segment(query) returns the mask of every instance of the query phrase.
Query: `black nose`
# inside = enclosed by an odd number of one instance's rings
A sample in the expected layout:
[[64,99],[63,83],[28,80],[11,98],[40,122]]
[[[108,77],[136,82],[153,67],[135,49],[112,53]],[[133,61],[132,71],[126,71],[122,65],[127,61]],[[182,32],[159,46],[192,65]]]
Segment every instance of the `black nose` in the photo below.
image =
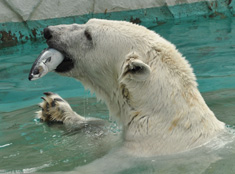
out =
[[45,28],[43,32],[44,32],[44,38],[48,40],[51,38],[52,38],[51,30],[47,27],[48,28]]

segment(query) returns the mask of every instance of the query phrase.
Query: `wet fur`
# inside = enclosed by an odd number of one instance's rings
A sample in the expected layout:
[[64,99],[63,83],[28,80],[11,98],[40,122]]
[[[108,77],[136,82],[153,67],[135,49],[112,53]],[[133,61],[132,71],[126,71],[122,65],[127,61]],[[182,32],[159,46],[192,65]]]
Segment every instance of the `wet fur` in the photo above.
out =
[[[82,26],[77,24],[52,26],[49,27],[52,33],[52,38],[47,41],[48,45],[70,56],[70,59],[74,62],[74,66],[69,72],[61,72],[60,74],[78,79],[87,88],[96,93],[97,97],[105,102],[108,107],[111,117],[117,118],[123,127],[123,137],[124,143],[123,147],[128,153],[140,156],[150,156],[172,154],[181,152],[201,146],[220,134],[224,131],[225,125],[217,119],[212,111],[208,108],[197,87],[196,78],[190,65],[186,59],[179,53],[175,46],[158,35],[144,27],[126,22],[92,19]],[[38,114],[43,121],[61,121],[66,125],[77,127],[85,123],[89,124],[93,119],[88,120],[73,111],[67,102],[57,95],[53,94],[48,97],[48,94],[40,106],[43,108]],[[63,101],[55,101],[56,97]]]

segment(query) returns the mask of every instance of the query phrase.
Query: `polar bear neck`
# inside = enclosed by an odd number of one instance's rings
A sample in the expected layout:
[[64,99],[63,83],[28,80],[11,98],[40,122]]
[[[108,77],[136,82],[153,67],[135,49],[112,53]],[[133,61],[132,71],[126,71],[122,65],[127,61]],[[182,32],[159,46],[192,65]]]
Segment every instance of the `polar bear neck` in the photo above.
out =
[[158,68],[153,68],[151,77],[145,81],[141,83],[128,80],[118,84],[118,88],[113,87],[112,95],[111,100],[106,101],[111,115],[119,118],[124,128],[124,135],[126,144],[130,149],[140,148],[141,150],[145,147],[145,151],[143,155],[152,155],[147,152],[153,152],[146,147],[155,147],[155,154],[168,154],[178,152],[197,147],[205,143],[210,139],[220,133],[224,128],[224,123],[220,122],[209,108],[202,97],[197,87],[196,78],[189,64],[176,49],[171,50],[174,55],[170,55],[168,47],[167,53],[164,53],[164,49],[161,49],[161,55],[157,60],[149,59],[149,66]]
[[152,72],[152,76],[142,84],[129,83],[127,82],[125,87],[127,88],[129,93],[128,95],[132,97],[129,101],[130,108],[121,117],[125,120],[124,124],[126,144],[130,149],[140,148],[146,154],[153,151],[148,151],[148,147],[155,147],[155,154],[168,154],[178,152],[200,146],[219,133],[224,129],[224,123],[220,122],[206,104],[197,87],[196,79],[189,64],[176,49],[172,50],[173,55],[169,55],[169,48],[167,53],[164,53],[164,49],[161,49],[161,53],[162,57],[156,61],[150,60],[150,65],[153,67],[157,67]]
[[[154,48],[148,52],[148,64],[152,69],[151,76],[143,82],[137,82],[126,79],[120,82],[113,77],[106,76],[109,83],[102,83],[94,85],[95,82],[87,79],[84,85],[96,93],[97,97],[104,101],[107,105],[111,116],[119,119],[121,124],[123,125],[125,142],[127,147],[131,149],[139,149],[143,152],[143,156],[153,155],[148,152],[159,154],[168,154],[178,152],[199,146],[206,142],[224,129],[224,123],[217,120],[213,113],[207,106],[198,89],[195,76],[189,64],[175,48],[167,42],[166,47],[164,44],[155,46],[159,49]],[[155,152],[150,149],[154,148]],[[155,54],[158,54],[157,59]]]

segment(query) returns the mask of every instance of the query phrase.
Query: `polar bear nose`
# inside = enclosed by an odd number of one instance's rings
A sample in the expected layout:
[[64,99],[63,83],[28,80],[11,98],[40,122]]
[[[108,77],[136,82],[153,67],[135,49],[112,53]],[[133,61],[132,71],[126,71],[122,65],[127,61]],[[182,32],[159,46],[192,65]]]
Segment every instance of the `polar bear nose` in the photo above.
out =
[[51,30],[47,27],[48,28],[45,28],[43,32],[44,32],[44,38],[48,40],[51,38],[52,38]]

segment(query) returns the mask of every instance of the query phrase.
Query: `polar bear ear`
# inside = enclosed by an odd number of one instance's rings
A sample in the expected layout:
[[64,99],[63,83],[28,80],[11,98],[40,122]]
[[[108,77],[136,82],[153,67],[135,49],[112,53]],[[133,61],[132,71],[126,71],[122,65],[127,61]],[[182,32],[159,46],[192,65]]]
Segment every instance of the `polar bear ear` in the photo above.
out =
[[138,55],[135,53],[130,53],[132,54],[128,54],[126,60],[123,65],[122,67],[122,71],[121,75],[119,79],[129,78],[130,79],[137,81],[142,81],[146,80],[149,76],[151,72],[150,66],[146,64],[141,60],[140,60]]

